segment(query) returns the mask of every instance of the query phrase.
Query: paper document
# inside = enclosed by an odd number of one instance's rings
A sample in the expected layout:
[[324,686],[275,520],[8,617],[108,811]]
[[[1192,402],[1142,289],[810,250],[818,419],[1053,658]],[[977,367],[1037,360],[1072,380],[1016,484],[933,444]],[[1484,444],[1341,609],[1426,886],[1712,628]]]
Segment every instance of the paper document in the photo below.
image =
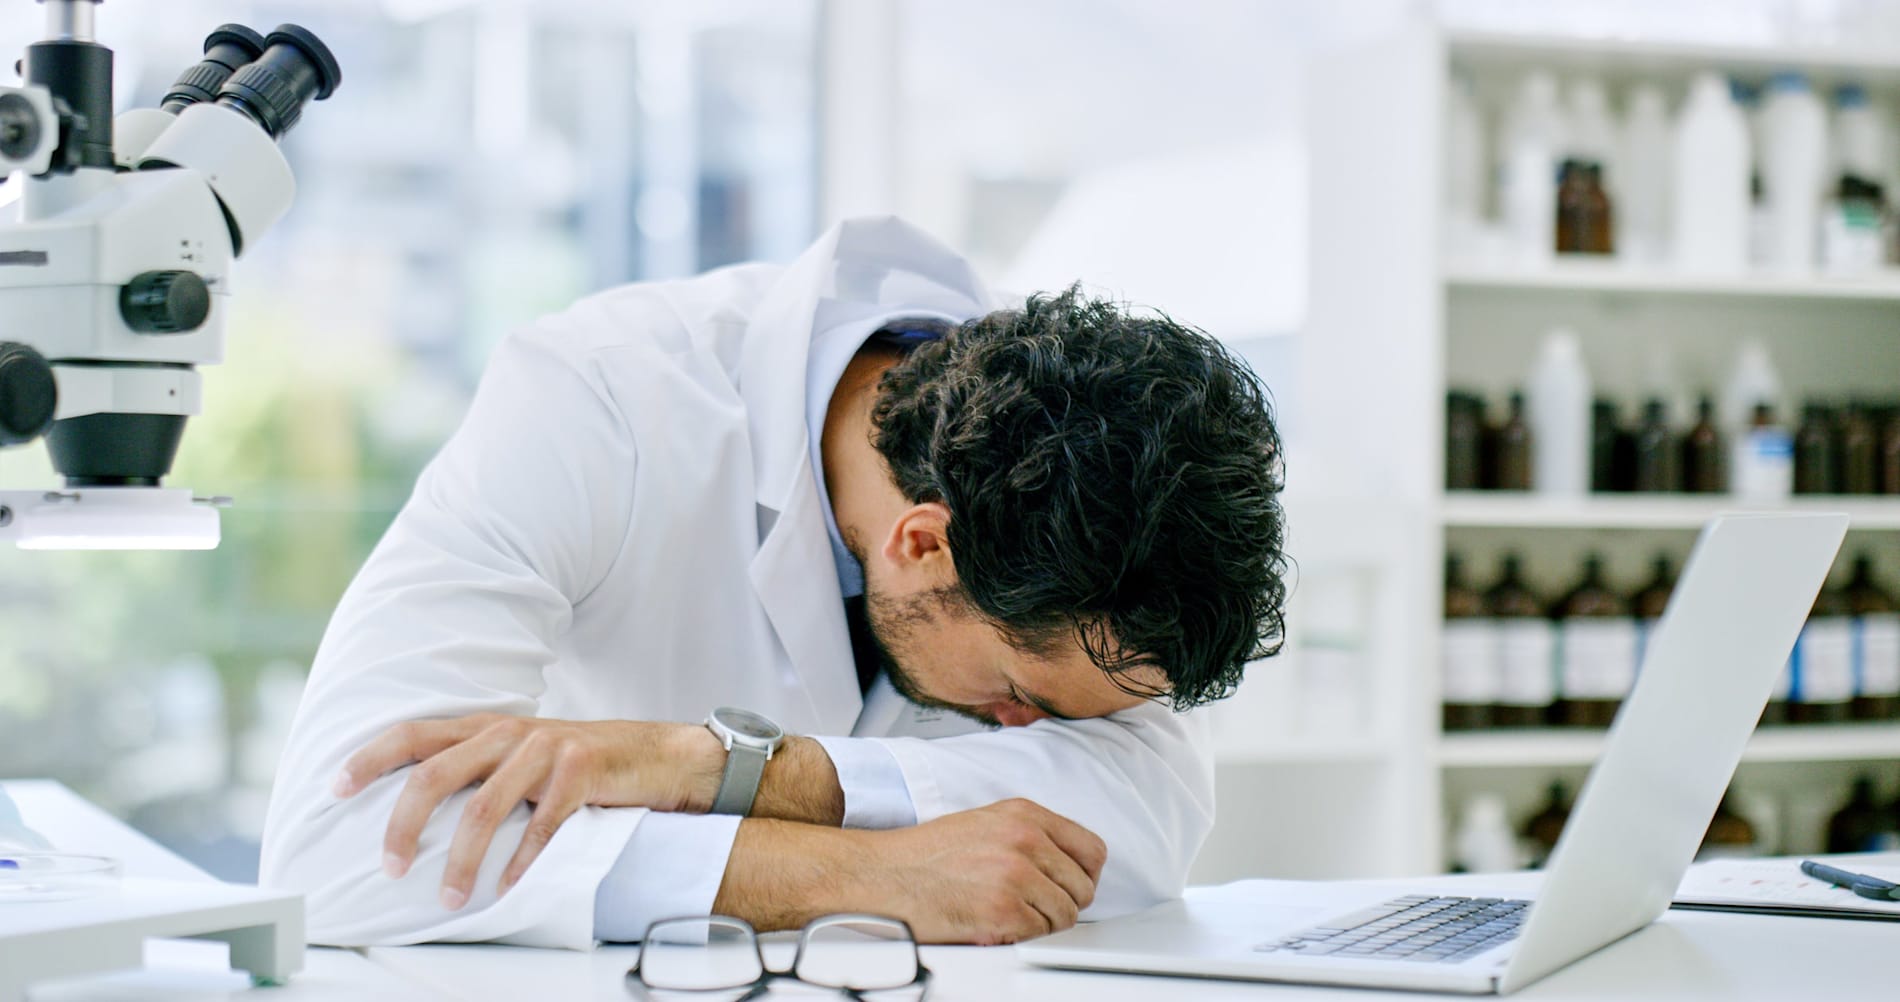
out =
[[[1674,907],[1683,908],[1829,917],[1900,920],[1900,901],[1880,901],[1862,897],[1847,889],[1808,876],[1800,871],[1801,857],[1758,860],[1716,860],[1691,867],[1676,893]],[[1820,857],[1821,861],[1843,869],[1900,882],[1900,853]]]

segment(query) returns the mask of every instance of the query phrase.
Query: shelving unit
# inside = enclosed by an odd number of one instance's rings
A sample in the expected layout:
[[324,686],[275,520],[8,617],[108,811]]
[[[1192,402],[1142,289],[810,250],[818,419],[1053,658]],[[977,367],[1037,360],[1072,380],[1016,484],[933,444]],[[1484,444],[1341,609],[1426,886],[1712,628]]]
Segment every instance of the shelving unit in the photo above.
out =
[[1804,496],[1772,508],[1751,507],[1725,495],[1595,495],[1577,499],[1547,498],[1529,494],[1489,491],[1446,491],[1441,511],[1443,525],[1458,528],[1674,530],[1697,530],[1718,513],[1757,510],[1846,513],[1853,530],[1900,531],[1900,498],[1871,498],[1856,496]]
[[[1283,760],[1275,772],[1304,775],[1321,795],[1280,812],[1279,825],[1307,825],[1299,854],[1263,861],[1263,870],[1309,874],[1349,857],[1358,876],[1442,870],[1455,802],[1479,790],[1500,792],[1519,820],[1537,808],[1552,777],[1573,784],[1602,750],[1603,733],[1564,729],[1441,734],[1438,679],[1444,557],[1448,549],[1489,558],[1506,549],[1524,551],[1533,586],[1549,590],[1572,578],[1585,549],[1606,549],[1614,585],[1623,589],[1658,548],[1679,558],[1708,517],[1745,507],[1729,496],[1596,495],[1563,501],[1522,494],[1444,490],[1444,396],[1451,385],[1471,387],[1498,402],[1524,379],[1543,334],[1560,325],[1578,332],[1594,386],[1634,407],[1652,391],[1646,380],[1652,352],[1666,352],[1684,397],[1719,387],[1744,337],[1764,342],[1781,372],[1786,408],[1808,397],[1895,396],[1900,353],[1900,270],[1857,276],[1762,274],[1695,276],[1617,261],[1561,260],[1536,268],[1443,260],[1440,165],[1446,87],[1453,65],[1500,82],[1531,68],[1605,74],[1614,86],[1642,77],[1674,88],[1703,68],[1760,77],[1791,67],[1809,72],[1821,87],[1852,79],[1886,98],[1900,97],[1900,51],[1766,49],[1452,33],[1422,22],[1407,31],[1368,41],[1315,65],[1310,83],[1310,295],[1302,374],[1309,386],[1354,388],[1306,404],[1307,449],[1326,463],[1289,464],[1289,478],[1325,477],[1326,495],[1352,501],[1356,517],[1402,529],[1381,556],[1380,573],[1404,589],[1406,606],[1381,619],[1375,644],[1384,748],[1354,768],[1355,786],[1323,786],[1336,764]],[[1793,847],[1812,839],[1852,775],[1865,770],[1889,793],[1900,788],[1900,722],[1763,729],[1751,742],[1737,784],[1784,806],[1777,830]],[[1894,582],[1900,562],[1900,498],[1798,497],[1786,509],[1844,511],[1853,519],[1846,553],[1869,548]],[[1368,810],[1357,800],[1372,799],[1393,828],[1354,828],[1344,842],[1326,841]],[[1333,524],[1325,532],[1351,536],[1352,527]],[[1475,577],[1489,579],[1490,564],[1477,563]]]
[[1446,269],[1445,282],[1453,294],[1513,293],[1724,298],[1747,300],[1815,300],[1900,302],[1900,271],[1885,270],[1864,275],[1803,275],[1759,274],[1706,276],[1679,274],[1664,270],[1638,268],[1618,262],[1560,261],[1548,267],[1517,269],[1457,264]]
[[1686,42],[1653,42],[1611,37],[1550,37],[1458,29],[1445,34],[1446,47],[1462,62],[1504,72],[1520,72],[1534,67],[1563,72],[1589,71],[1619,76],[1683,76],[1704,69],[1762,75],[1792,68],[1807,72],[1826,83],[1847,79],[1872,86],[1900,85],[1900,59],[1892,49],[1804,46],[1709,45]]
[[[1538,730],[1449,733],[1441,738],[1437,749],[1439,766],[1449,769],[1590,766],[1600,753],[1606,736],[1601,730]],[[1744,756],[1744,763],[1821,762],[1850,762],[1874,759],[1900,759],[1900,723],[1866,723],[1763,728],[1751,739]]]

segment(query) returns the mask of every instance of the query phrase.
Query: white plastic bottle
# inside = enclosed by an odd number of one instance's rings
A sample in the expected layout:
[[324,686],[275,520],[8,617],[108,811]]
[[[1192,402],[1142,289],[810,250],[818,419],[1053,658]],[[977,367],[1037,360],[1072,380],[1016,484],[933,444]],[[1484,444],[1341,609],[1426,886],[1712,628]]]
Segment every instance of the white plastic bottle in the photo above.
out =
[[1765,268],[1769,266],[1772,255],[1773,235],[1762,187],[1761,175],[1763,161],[1764,129],[1760,89],[1740,79],[1730,78],[1732,98],[1741,110],[1747,125],[1749,137],[1750,199],[1747,225],[1748,239],[1747,261],[1752,267]]
[[1871,104],[1866,89],[1856,84],[1843,84],[1835,89],[1835,105],[1830,133],[1833,145],[1829,173],[1833,179],[1843,175],[1850,175],[1879,184],[1887,174],[1888,160],[1884,131],[1879,116]]
[[1821,202],[1828,151],[1825,110],[1803,74],[1788,72],[1775,75],[1763,106],[1763,147],[1762,182],[1772,231],[1768,262],[1776,271],[1807,272],[1816,266]]
[[1682,271],[1705,274],[1735,274],[1743,271],[1748,259],[1748,219],[1750,208],[1749,126],[1743,112],[1732,99],[1728,83],[1717,73],[1704,73],[1695,77],[1678,124],[1674,147],[1672,195],[1673,219],[1670,234],[1675,262]]
[[1494,793],[1476,793],[1467,801],[1454,842],[1455,862],[1464,871],[1474,873],[1501,873],[1522,868],[1523,860],[1501,796]]
[[1541,495],[1580,496],[1589,489],[1592,388],[1576,333],[1560,327],[1547,335],[1529,377],[1527,388],[1528,418],[1535,447],[1532,458],[1532,488]]
[[1469,76],[1455,73],[1450,80],[1447,97],[1444,177],[1446,214],[1445,248],[1453,260],[1468,260],[1476,255],[1482,236],[1483,203],[1486,162],[1482,120]]
[[1876,188],[1885,176],[1884,133],[1864,88],[1846,83],[1837,88],[1830,132],[1833,142],[1823,198],[1819,258],[1822,269],[1833,273],[1868,273],[1885,264],[1885,229],[1888,199]]
[[1750,426],[1735,441],[1731,463],[1731,478],[1736,498],[1746,503],[1768,505],[1783,503],[1791,496],[1793,480],[1793,440],[1786,428],[1777,423],[1772,405],[1764,402],[1757,405]]
[[1719,420],[1726,439],[1732,444],[1745,434],[1751,422],[1756,405],[1762,403],[1778,406],[1781,396],[1781,383],[1769,352],[1761,341],[1752,338],[1743,342],[1723,389],[1720,403]]
[[1673,142],[1663,90],[1653,83],[1641,83],[1630,90],[1617,170],[1617,196],[1612,206],[1615,213],[1618,254],[1634,263],[1649,264],[1664,260],[1669,222],[1670,179]]
[[1500,153],[1500,210],[1510,256],[1514,263],[1534,267],[1546,265],[1555,253],[1556,159],[1563,133],[1556,80],[1546,71],[1533,71],[1524,77],[1509,112],[1502,134]]

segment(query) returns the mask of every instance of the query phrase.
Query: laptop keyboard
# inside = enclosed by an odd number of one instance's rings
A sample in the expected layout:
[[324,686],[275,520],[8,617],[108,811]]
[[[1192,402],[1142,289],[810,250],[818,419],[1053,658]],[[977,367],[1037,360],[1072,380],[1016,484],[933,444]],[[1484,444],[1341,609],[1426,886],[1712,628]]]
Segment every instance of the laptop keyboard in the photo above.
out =
[[1401,898],[1356,912],[1280,940],[1256,945],[1257,952],[1455,963],[1502,944],[1516,936],[1529,901],[1492,898],[1439,897],[1420,895]]

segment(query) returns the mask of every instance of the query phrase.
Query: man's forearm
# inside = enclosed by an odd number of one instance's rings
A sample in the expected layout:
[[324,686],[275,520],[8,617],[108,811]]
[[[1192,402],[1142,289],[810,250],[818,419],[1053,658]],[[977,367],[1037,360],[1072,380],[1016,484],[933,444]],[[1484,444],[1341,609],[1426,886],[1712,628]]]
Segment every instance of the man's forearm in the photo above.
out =
[[1107,850],[1099,838],[1079,826],[1027,801],[1013,800],[951,815],[909,828],[870,831],[755,818],[740,822],[713,907],[715,912],[743,918],[760,930],[796,929],[819,916],[844,912],[880,914],[907,921],[920,942],[1009,942],[1070,926],[1092,899]]
[[845,808],[844,793],[832,762],[822,745],[810,738],[794,737],[786,740],[767,763],[751,817],[836,827],[843,823]]
[[853,851],[847,843],[858,834],[838,828],[763,818],[749,818],[740,824],[713,908],[715,913],[742,918],[761,931],[797,929],[814,918],[827,914],[865,909],[867,903],[853,899],[845,887]]
[[[822,745],[808,737],[787,737],[766,764],[750,817],[835,827],[843,823],[845,808],[844,794],[836,770]],[[691,811],[701,813],[708,811],[717,794],[727,755],[718,738],[704,728],[693,728],[704,737],[691,736],[694,778]]]

